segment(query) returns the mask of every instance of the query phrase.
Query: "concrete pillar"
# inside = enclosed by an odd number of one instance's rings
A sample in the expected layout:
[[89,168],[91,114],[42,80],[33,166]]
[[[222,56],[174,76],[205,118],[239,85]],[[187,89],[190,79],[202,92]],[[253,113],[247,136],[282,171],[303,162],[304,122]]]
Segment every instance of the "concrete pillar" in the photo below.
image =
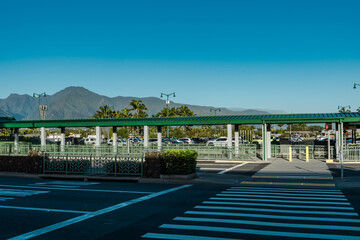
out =
[[162,145],[162,135],[161,126],[158,126],[157,129],[157,141],[158,151],[161,151]]
[[339,123],[336,123],[336,147],[335,145],[336,151],[336,160],[338,160],[339,162],[340,158],[340,141],[339,126],[340,128]]
[[14,131],[14,148],[16,155],[19,151],[19,128],[15,128]]
[[344,159],[344,136],[343,132],[344,130],[343,126],[343,122],[341,122],[337,124],[339,129],[339,155],[340,155],[339,160],[341,163]]
[[144,126],[144,150],[147,151],[149,146],[149,126]]
[[262,152],[263,156],[262,157],[263,159],[261,160],[266,161],[268,160],[267,139],[266,134],[267,136],[267,125],[268,124],[264,123],[262,125]]
[[96,154],[97,156],[101,155],[101,143],[102,139],[101,128],[100,126],[97,126],[95,127],[96,131],[96,139],[95,143],[96,149]]
[[113,126],[113,138],[112,136],[113,142],[113,151],[116,155],[117,151],[117,147],[118,145],[117,138],[118,140],[117,135],[117,127],[115,126]]
[[235,147],[234,145],[235,149],[235,158],[238,158],[239,156],[239,125],[235,125],[234,140],[235,144],[234,142]]
[[61,143],[60,141],[61,152],[65,152],[65,127],[61,127],[61,138],[60,136]]
[[228,159],[232,159],[232,124],[227,124],[227,139],[228,155]]
[[40,130],[40,134],[41,146],[41,150],[46,150],[46,131],[45,127],[41,127]]
[[267,150],[267,154],[268,158],[271,158],[271,125],[269,124],[267,124],[266,135]]

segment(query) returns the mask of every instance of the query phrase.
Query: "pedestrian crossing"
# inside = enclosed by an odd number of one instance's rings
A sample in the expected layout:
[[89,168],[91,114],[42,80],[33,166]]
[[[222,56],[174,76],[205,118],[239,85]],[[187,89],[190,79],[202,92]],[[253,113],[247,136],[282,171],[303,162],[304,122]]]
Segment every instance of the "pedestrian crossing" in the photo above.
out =
[[360,239],[360,218],[341,191],[334,189],[320,189],[261,187],[256,188],[244,186],[233,186],[219,193],[191,209],[176,217],[170,222],[163,224],[153,231],[145,234],[141,238],[152,239],[166,239],[183,240],[187,239],[212,240],[255,239]]
[[4,202],[5,201],[13,199],[16,197],[26,197],[40,194],[49,193],[49,191],[39,191],[31,190],[13,189],[7,189],[3,188],[5,189],[0,189],[0,201]]

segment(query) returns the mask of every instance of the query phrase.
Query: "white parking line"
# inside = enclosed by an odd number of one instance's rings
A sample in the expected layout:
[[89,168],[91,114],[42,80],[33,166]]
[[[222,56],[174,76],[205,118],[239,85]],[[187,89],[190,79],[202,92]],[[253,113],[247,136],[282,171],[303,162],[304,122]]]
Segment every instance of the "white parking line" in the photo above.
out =
[[23,240],[33,238],[65,227],[94,217],[114,211],[128,206],[137,203],[151,199],[162,195],[182,189],[192,186],[193,185],[183,185],[177,187],[154,193],[138,198],[134,199],[121,203],[117,204],[113,206],[95,211],[70,219],[52,225],[30,232],[8,239],[10,240]]
[[231,238],[227,238],[209,237],[200,236],[190,235],[184,235],[172,234],[154,233],[148,233],[144,235],[141,237],[146,238],[162,239],[173,240],[242,240],[237,238],[235,239]]
[[259,202],[267,202],[282,203],[286,203],[305,204],[312,204],[331,205],[346,205],[350,206],[351,204],[348,202],[328,202],[310,201],[303,201],[293,200],[295,201],[287,200],[268,199],[262,199],[244,198],[230,198],[216,197],[212,197],[211,200],[223,200],[240,201]]
[[69,191],[75,191],[94,192],[98,192],[117,193],[125,193],[144,194],[151,194],[154,192],[148,192],[130,191],[112,190],[106,190],[88,189],[80,189],[66,188],[62,188],[56,187],[58,188],[53,187],[49,187],[43,186],[45,187],[26,186],[8,185],[0,185],[0,187],[8,187],[21,188],[40,189],[58,190]]
[[223,174],[230,171],[234,169],[242,166],[248,163],[245,162],[243,163],[242,163],[238,165],[232,167],[224,170],[218,173],[219,174]]
[[261,198],[267,198],[286,199],[291,199],[310,200],[320,200],[339,201],[347,201],[347,199],[345,198],[338,198],[320,197],[310,197],[306,196],[302,197],[301,196],[300,194],[299,197],[291,196],[279,196],[275,194],[273,196],[269,196],[259,195],[257,193],[245,194],[230,194],[226,193],[222,194],[216,194],[216,196],[229,197],[242,197]]
[[68,210],[55,209],[41,208],[22,207],[12,206],[8,206],[0,205],[0,208],[5,209],[9,209],[26,210],[37,211],[54,212],[69,213],[84,214],[89,213],[88,211],[84,211]]

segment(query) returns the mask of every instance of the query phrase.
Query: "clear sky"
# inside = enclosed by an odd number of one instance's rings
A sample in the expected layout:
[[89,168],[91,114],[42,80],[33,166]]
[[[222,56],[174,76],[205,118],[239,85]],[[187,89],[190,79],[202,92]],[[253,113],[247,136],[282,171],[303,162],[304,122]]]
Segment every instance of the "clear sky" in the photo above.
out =
[[14,0],[0,2],[0,99],[6,98],[10,93],[30,94],[44,92],[52,94],[69,86],[82,86],[97,93],[110,96],[160,97],[160,93],[177,92],[174,101],[181,103],[212,106],[284,110],[289,113],[320,112],[337,112],[338,106],[350,105],[354,112],[360,105],[360,88],[352,89],[354,82],[360,83],[360,1],[356,0],[262,0],[218,0],[170,0],[118,1],[64,0]]

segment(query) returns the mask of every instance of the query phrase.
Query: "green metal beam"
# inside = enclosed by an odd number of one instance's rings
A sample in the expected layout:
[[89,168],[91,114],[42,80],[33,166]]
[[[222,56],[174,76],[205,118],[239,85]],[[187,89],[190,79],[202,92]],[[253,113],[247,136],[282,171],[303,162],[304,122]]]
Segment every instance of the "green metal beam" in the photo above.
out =
[[300,123],[336,123],[340,122],[349,123],[360,123],[360,113],[325,113],[323,114],[293,114],[271,115],[246,115],[224,116],[216,116],[182,117],[150,118],[110,119],[85,119],[63,120],[40,120],[17,121],[13,119],[0,119],[0,128],[35,128],[44,127],[49,128],[72,127],[92,127],[99,126],[103,127],[118,126],[169,126],[200,125],[214,125],[237,124],[264,124],[262,123],[274,124],[283,123],[281,124]]

